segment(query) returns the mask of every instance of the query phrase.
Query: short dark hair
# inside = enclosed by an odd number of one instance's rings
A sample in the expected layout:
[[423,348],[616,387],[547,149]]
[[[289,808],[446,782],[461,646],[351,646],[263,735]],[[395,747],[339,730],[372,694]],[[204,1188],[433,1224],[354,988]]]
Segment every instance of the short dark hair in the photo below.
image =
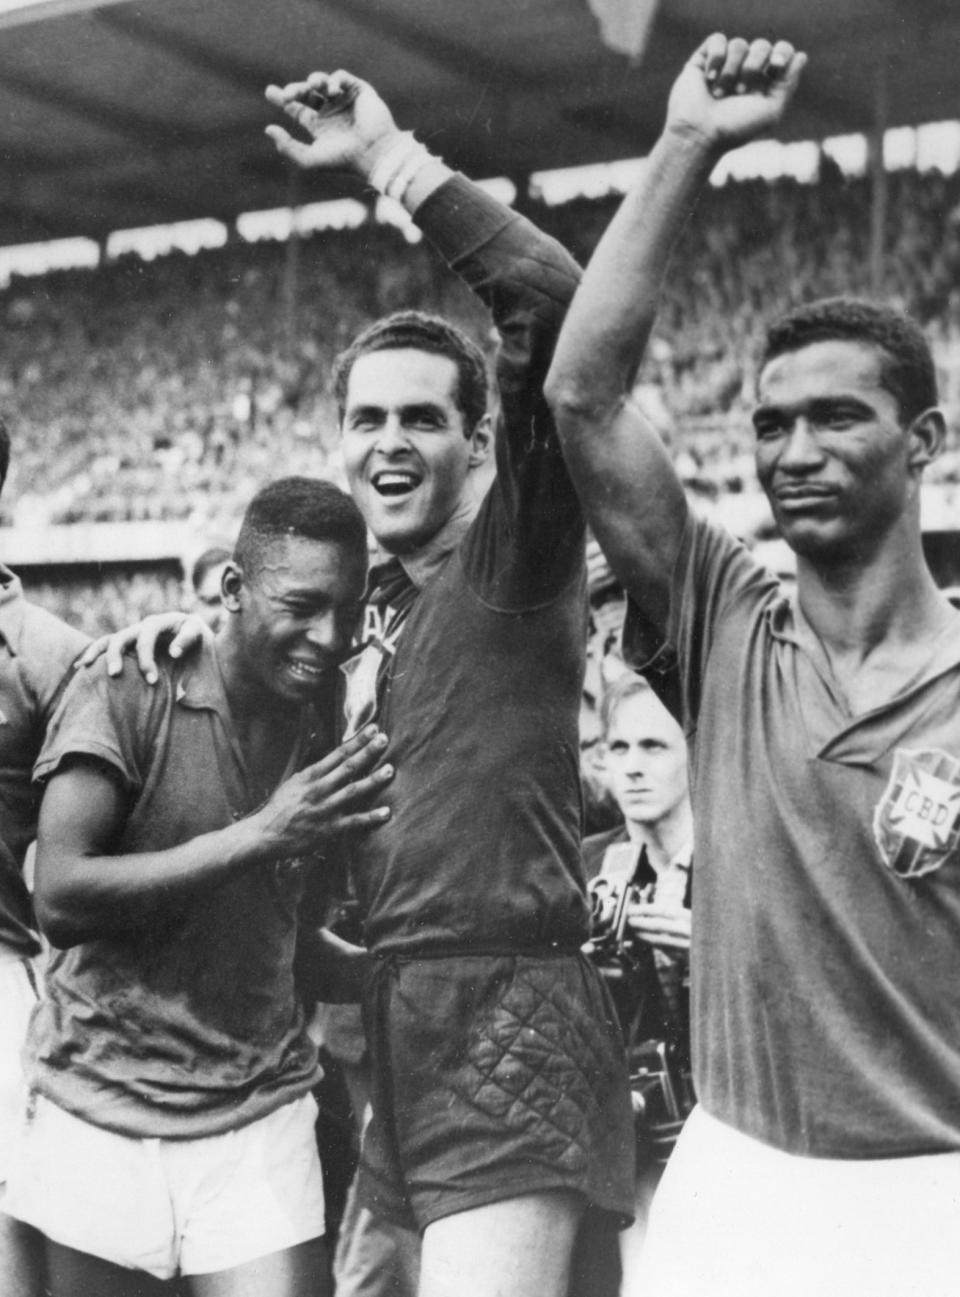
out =
[[211,570],[223,564],[231,558],[231,552],[227,547],[220,545],[214,545],[204,550],[195,560],[191,569],[191,585],[196,592],[207,575]]
[[0,414],[0,489],[1,491],[6,479],[9,467],[11,452],[11,444],[9,432],[5,418]]
[[482,351],[461,329],[440,317],[417,311],[397,312],[376,322],[361,333],[348,348],[335,359],[333,373],[334,392],[340,420],[344,417],[349,379],[354,364],[362,355],[385,350],[411,349],[447,357],[455,363],[458,373],[455,401],[466,421],[466,433],[468,437],[487,411],[488,399],[488,378],[486,364]]
[[287,477],[270,482],[253,497],[244,515],[232,557],[248,577],[256,574],[262,563],[266,549],[273,540],[288,536],[298,536],[317,541],[326,541],[341,545],[365,564],[367,556],[367,530],[362,515],[351,498],[330,482],[306,477]]
[[772,324],[767,331],[760,369],[782,354],[793,352],[817,342],[835,340],[857,342],[874,346],[882,352],[881,383],[896,399],[902,424],[909,424],[921,413],[937,404],[938,398],[935,368],[930,348],[918,324],[904,313],[887,306],[852,297],[840,296],[816,301],[796,308]]

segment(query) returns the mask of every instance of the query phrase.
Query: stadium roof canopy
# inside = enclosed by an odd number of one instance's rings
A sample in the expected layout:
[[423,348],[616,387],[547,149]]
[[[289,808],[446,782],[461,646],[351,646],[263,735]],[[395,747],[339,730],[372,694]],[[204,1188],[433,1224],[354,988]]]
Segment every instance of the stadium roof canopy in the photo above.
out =
[[[587,0],[130,0],[49,0],[0,13],[0,245],[79,235],[100,238],[117,229],[210,216],[229,221],[239,212],[288,205],[294,193],[288,173],[261,132],[271,113],[261,95],[265,83],[299,77],[314,67],[346,67],[374,81],[404,126],[413,127],[450,160],[475,176],[524,176],[531,171],[634,156],[647,150],[659,127],[669,81],[697,41],[712,29],[785,34],[809,51],[813,60],[788,128],[792,137],[812,138],[870,128],[882,67],[888,125],[960,117],[956,52],[960,45],[960,5],[950,0],[659,0],[605,0],[655,9],[644,54],[635,62],[605,47]],[[299,203],[357,192],[333,178],[310,178],[295,195]]]

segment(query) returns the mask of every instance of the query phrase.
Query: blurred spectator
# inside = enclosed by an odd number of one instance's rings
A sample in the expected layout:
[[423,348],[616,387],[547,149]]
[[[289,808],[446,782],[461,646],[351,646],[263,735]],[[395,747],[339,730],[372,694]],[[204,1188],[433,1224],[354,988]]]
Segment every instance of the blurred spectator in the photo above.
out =
[[600,704],[605,690],[626,668],[620,652],[620,637],[626,607],[625,596],[596,540],[589,538],[587,544],[587,568],[589,623],[585,676],[581,698],[580,731],[580,761],[584,800],[584,835],[591,835],[619,825],[622,817],[605,776],[601,748]]
[[30,599],[91,637],[112,632],[137,621],[150,613],[167,611],[179,607],[182,601],[181,581],[174,575],[167,573],[142,572],[110,574],[96,579],[86,577],[59,583],[32,578],[28,569],[23,578],[23,585]]
[[215,632],[223,621],[223,610],[221,594],[221,582],[224,569],[231,556],[231,551],[223,546],[217,545],[205,549],[194,562],[191,569],[192,611],[197,612]]
[[[601,705],[602,752],[606,775],[623,818],[621,826],[584,840],[583,852],[593,905],[592,956],[607,978],[623,1027],[638,1115],[638,1169],[635,1224],[619,1239],[625,1289],[640,1291],[638,1276],[650,1204],[663,1166],[693,1100],[690,1069],[689,960],[691,917],[692,816],[688,792],[687,753],[683,732],[646,680],[627,670],[608,688]],[[605,1260],[597,1263],[605,1291],[616,1292],[617,1267],[611,1265],[609,1241]]]

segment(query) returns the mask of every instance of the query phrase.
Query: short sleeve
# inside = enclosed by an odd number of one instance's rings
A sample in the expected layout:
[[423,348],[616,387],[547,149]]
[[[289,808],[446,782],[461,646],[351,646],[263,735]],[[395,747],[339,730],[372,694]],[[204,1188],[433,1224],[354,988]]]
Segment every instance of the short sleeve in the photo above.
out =
[[126,790],[136,794],[142,787],[159,719],[169,688],[169,679],[163,675],[155,686],[148,686],[130,665],[117,679],[109,677],[102,661],[89,669],[79,670],[65,690],[49,723],[44,744],[33,770],[34,782],[44,782],[55,773],[67,757],[86,756],[106,764],[118,773]]
[[702,683],[721,623],[735,612],[770,601],[780,591],[776,579],[753,559],[746,547],[726,531],[690,513],[670,585],[670,617],[666,635],[655,628],[635,601],[629,601],[624,630],[624,655],[629,664],[649,678],[668,707],[677,716],[688,735],[695,730],[700,707]]

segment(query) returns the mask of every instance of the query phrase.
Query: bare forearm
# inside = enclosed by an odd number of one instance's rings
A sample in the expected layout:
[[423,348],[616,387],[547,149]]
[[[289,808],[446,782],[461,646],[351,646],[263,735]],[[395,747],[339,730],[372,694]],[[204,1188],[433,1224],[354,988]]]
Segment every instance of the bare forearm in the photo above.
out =
[[578,409],[595,419],[619,404],[631,389],[653,327],[670,254],[720,151],[694,132],[667,129],[650,155],[642,180],[624,200],[595,251],[566,319],[546,386],[555,408]]
[[39,922],[54,945],[65,946],[134,929],[154,918],[160,910],[184,905],[197,893],[258,864],[315,856],[323,844],[340,835],[370,830],[388,819],[389,809],[380,805],[365,809],[393,775],[391,765],[377,765],[388,740],[370,725],[322,759],[282,781],[259,811],[224,827],[159,851],[114,852],[130,811],[119,780],[91,761],[76,761],[59,772],[47,786],[41,808],[38,838],[36,900]]
[[670,612],[670,586],[689,514],[682,488],[660,440],[629,396],[655,320],[660,290],[676,240],[714,164],[726,152],[775,127],[796,88],[806,59],[787,42],[749,41],[713,33],[683,67],[670,93],[665,129],[636,188],[627,197],[599,243],[572,304],[558,342],[546,389],[565,456],[589,521],[616,574],[658,629],[666,629]]
[[575,414],[580,407],[588,420],[617,405],[629,391],[654,322],[659,292],[673,246],[711,169],[723,154],[774,128],[797,87],[806,58],[785,41],[730,39],[717,32],[706,39],[681,71],[670,93],[664,132],[651,155],[640,183],[625,201],[601,241],[573,305],[557,353],[550,384],[555,402],[562,402]]
[[[268,848],[252,817],[162,851],[115,855],[72,856],[66,860],[55,842],[39,838],[35,902],[40,926],[54,946],[65,947],[134,930],[187,903],[195,895],[267,859]],[[49,875],[57,879],[55,885],[47,880]]]
[[590,524],[620,581],[641,604],[654,625],[662,632],[669,617],[668,586],[682,540],[688,510],[682,488],[660,438],[629,399],[635,377],[654,323],[661,287],[674,243],[719,152],[694,131],[667,128],[651,155],[643,179],[624,201],[594,253],[566,318],[546,385],[564,454]]

